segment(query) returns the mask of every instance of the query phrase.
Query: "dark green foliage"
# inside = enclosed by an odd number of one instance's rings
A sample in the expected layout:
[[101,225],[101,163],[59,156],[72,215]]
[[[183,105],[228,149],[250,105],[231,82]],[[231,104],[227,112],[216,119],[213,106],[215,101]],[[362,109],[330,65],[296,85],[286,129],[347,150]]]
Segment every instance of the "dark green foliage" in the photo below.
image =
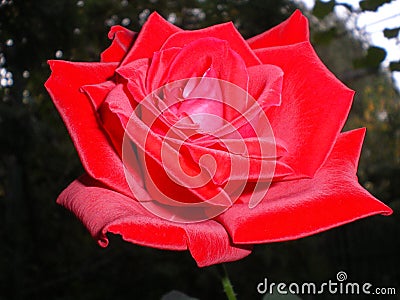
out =
[[313,15],[321,19],[322,19],[329,14],[332,13],[336,3],[335,0],[331,0],[326,2],[324,1],[316,0],[312,11]]
[[395,27],[397,28],[390,28],[392,29],[385,28],[383,32],[385,37],[389,39],[394,38],[395,38],[399,35],[400,27]]
[[[377,11],[382,6],[388,3],[392,2],[392,0],[364,0],[359,2],[360,8],[355,7],[351,4],[334,0],[326,1],[316,0],[311,13],[316,17],[321,20],[330,15],[334,10],[335,6],[340,6],[346,8],[351,14],[354,17],[360,16],[363,12],[372,11]],[[375,46],[371,46],[365,57],[357,58],[354,62],[354,67],[359,69],[363,68],[367,70],[378,70],[378,69],[386,56],[383,52],[383,48]],[[329,29],[320,30],[314,34],[314,42],[323,44],[331,42],[337,33],[334,27],[331,25]],[[397,38],[398,36],[400,27],[390,28],[385,28],[383,31],[383,35],[387,38]],[[390,67],[389,70],[393,72],[398,70],[394,67]],[[394,15],[388,18],[392,19],[398,15]],[[393,62],[393,66],[396,66],[396,62]],[[376,23],[382,22],[384,20],[377,21]],[[384,59],[381,59],[384,55]]]
[[395,62],[397,61],[393,62],[390,62],[390,67],[391,71],[400,71],[400,61]]
[[364,57],[356,59],[353,61],[355,69],[356,68],[363,68],[374,69],[378,69],[381,63],[386,57],[387,54],[385,49],[378,47],[374,46],[370,46],[367,51],[366,55]]
[[359,2],[359,4],[362,10],[367,11],[377,11],[378,8],[383,5],[387,3],[389,3],[393,0],[363,0]]

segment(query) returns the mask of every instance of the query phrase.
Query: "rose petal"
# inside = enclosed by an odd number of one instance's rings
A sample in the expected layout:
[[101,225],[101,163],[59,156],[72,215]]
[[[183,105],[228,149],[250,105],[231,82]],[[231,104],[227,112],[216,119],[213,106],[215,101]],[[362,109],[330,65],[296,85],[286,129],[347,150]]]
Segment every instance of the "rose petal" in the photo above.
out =
[[181,49],[182,48],[170,48],[165,50],[155,52],[150,65],[147,75],[146,81],[147,91],[151,92],[156,90],[168,82],[168,77],[167,79],[168,74],[169,66]]
[[113,40],[111,45],[106,50],[101,53],[101,62],[120,62],[126,54],[133,43],[137,34],[137,33],[129,30],[124,27],[118,25],[111,28],[108,34],[108,38]]
[[191,159],[190,155],[182,155],[178,149],[156,134],[151,130],[134,114],[133,114],[127,128],[126,133],[131,141],[137,146],[139,153],[139,160],[141,163],[147,190],[154,199],[163,203],[170,204],[168,197],[173,199],[178,206],[181,203],[198,203],[206,201],[211,202],[213,197],[218,195],[216,204],[225,204],[231,200],[220,187],[216,186],[209,178],[209,174],[204,170],[200,170],[198,165]]
[[227,42],[223,40],[214,38],[199,38],[185,45],[179,53],[175,56],[168,69],[168,79],[170,82],[182,79],[194,77],[202,77],[211,66],[215,73],[220,80],[225,80],[246,90],[247,86],[248,78],[246,66],[243,60],[236,52],[232,50],[231,45]]
[[109,241],[106,235],[108,232],[121,235],[124,240],[140,245],[171,250],[182,250],[189,249],[199,267],[241,259],[251,253],[251,248],[247,246],[236,246],[232,244],[226,230],[217,222],[210,220],[193,224],[185,224],[170,222],[162,219],[151,214],[137,202],[123,195],[110,190],[99,185],[88,177],[84,177],[73,182],[58,198],[58,203],[64,206],[76,214],[101,246],[106,247]]
[[[222,150],[209,147],[200,146],[195,143],[182,143],[176,142],[176,149],[179,145],[188,152],[184,152],[189,155],[196,163],[200,165],[204,156],[209,155],[215,160],[217,167],[215,171],[213,178],[214,183],[221,185],[229,181],[237,180],[242,182],[251,181],[269,181],[275,178],[281,178],[293,172],[290,167],[282,165],[274,171],[276,164],[277,157],[282,155],[286,151],[280,145],[275,152],[275,141],[263,139],[256,140],[252,139],[244,139],[242,140],[222,140],[219,142],[225,149]],[[169,139],[170,144],[174,143],[174,139]]]
[[120,67],[115,71],[127,81],[127,87],[130,92],[131,105],[135,106],[147,96],[146,79],[149,66],[149,59],[145,58],[142,59],[138,59],[132,62]]
[[[243,90],[247,90],[248,82],[248,77],[246,67],[242,59],[238,54],[231,50],[230,45],[225,41],[213,38],[203,38],[192,42],[187,45],[175,56],[168,69],[167,81],[172,82],[182,79],[196,77],[203,77],[210,68],[214,72],[219,79],[239,87]],[[238,107],[247,105],[243,100],[241,103],[228,103],[234,98],[230,94],[226,95],[226,88],[220,91],[220,81],[214,80],[201,80],[197,88],[187,95],[190,98],[206,98],[219,95],[222,97],[208,101],[201,99],[183,102],[180,107],[180,112],[185,113],[192,117],[200,126],[205,131],[211,131],[223,125],[224,119],[229,121],[232,118],[229,113],[229,106]],[[211,123],[207,115],[213,118]],[[214,93],[216,88],[220,93]],[[228,105],[225,108],[224,102]]]
[[92,176],[112,189],[129,195],[131,194],[125,178],[122,163],[120,159],[108,140],[104,132],[101,128],[93,107],[86,95],[79,90],[83,85],[92,85],[107,81],[114,73],[117,63],[74,63],[56,60],[58,61],[48,61],[53,72],[45,85],[68,130],[76,148],[85,170]]
[[[146,151],[147,156],[146,163],[146,169],[151,177],[153,182],[158,183],[162,182],[162,185],[156,184],[164,193],[175,199],[180,199],[184,203],[191,202],[206,201],[222,190],[214,185],[220,185],[228,181],[237,180],[242,182],[251,181],[279,180],[293,173],[292,169],[283,163],[274,161],[277,158],[287,154],[285,147],[273,139],[245,138],[241,140],[222,139],[219,143],[223,146],[229,146],[231,154],[219,148],[214,149],[207,144],[207,140],[202,140],[186,143],[177,135],[178,140],[169,136],[159,136],[151,131],[135,116],[121,85],[118,85],[109,95],[99,111],[103,121],[103,125],[113,141],[118,153],[121,153],[122,139],[127,132],[129,138],[140,148]],[[201,188],[189,189],[183,188],[172,181],[167,174],[171,175],[184,186],[190,186],[195,181],[194,177],[189,181],[183,181],[178,168],[174,168],[178,161],[185,172],[192,173],[192,176],[197,176],[200,171],[199,166],[213,174],[213,182]],[[219,168],[214,172],[205,164],[201,164],[203,155],[211,155]],[[136,178],[138,173],[138,163],[134,163],[136,167],[131,170]],[[160,155],[161,151],[166,153],[163,159]],[[153,192],[149,191],[156,199],[160,201]],[[150,179],[145,176],[148,185]],[[128,125],[130,130],[124,132]],[[144,146],[144,136],[147,140]],[[261,170],[270,170],[261,173]],[[180,152],[184,150],[183,157]],[[130,118],[131,124],[127,125]],[[275,173],[272,171],[276,166]],[[261,146],[263,151],[259,152]]]
[[[142,122],[133,115],[133,110],[123,90],[124,85],[120,84],[110,92],[99,111],[104,128],[108,132],[116,150],[122,157],[121,147],[128,121],[132,118],[129,124],[129,137],[141,149],[146,151],[146,167],[142,161],[142,168],[147,170],[144,174],[149,192],[157,200],[163,202],[161,198],[156,195],[154,190],[150,190],[151,182],[155,183],[162,192],[175,200],[179,200],[185,203],[191,202],[208,201],[218,193],[222,193],[220,197],[215,199],[216,204],[224,203],[228,205],[226,197],[221,188],[214,186],[224,184],[228,180],[238,180],[244,183],[248,180],[272,180],[272,176],[281,178],[291,173],[291,169],[282,165],[276,171],[276,175],[271,171],[275,168],[275,151],[271,153],[271,147],[275,148],[275,142],[270,140],[263,140],[245,139],[243,142],[252,159],[246,158],[245,153],[240,153],[233,155],[224,151],[206,148],[189,143],[177,142],[165,136],[161,142],[159,137],[143,126]],[[130,175],[136,179],[132,181],[135,197],[143,186],[140,176],[139,165],[134,158],[133,166],[129,166]],[[201,187],[195,188],[184,188],[198,184],[197,179],[200,165],[205,170],[210,171],[202,177],[204,182],[208,182],[211,178],[208,174],[215,174],[210,182]],[[218,169],[214,173],[202,159],[203,155],[210,155],[215,159]],[[178,161],[182,169],[189,174],[193,173],[189,181],[185,181],[180,174],[180,168],[175,168]],[[264,148],[263,155],[274,155],[260,159],[260,146]],[[283,147],[278,146],[279,157],[285,152]],[[238,150],[233,141],[227,140],[227,144]],[[168,177],[172,176],[182,185],[178,185]],[[161,158],[161,151],[170,153]],[[270,172],[260,174],[261,170],[270,170]],[[142,141],[147,136],[146,146]],[[183,155],[179,152],[183,150],[187,151]],[[134,125],[135,129],[131,130]],[[160,148],[162,144],[164,148]]]
[[115,87],[115,83],[112,81],[108,81],[100,83],[91,85],[86,85],[81,87],[81,91],[85,92],[88,97],[91,101],[94,108],[97,112],[98,109],[104,101],[110,91]]
[[110,91],[105,100],[100,107],[98,111],[104,129],[107,131],[108,135],[112,141],[115,149],[121,158],[122,147],[121,149],[126,126],[129,120],[130,116],[134,111],[130,103],[129,99],[124,90],[124,84],[119,84]]
[[[247,67],[260,64],[260,61],[250,48],[246,41],[243,38],[231,22],[212,26],[200,30],[188,31],[180,31],[172,35],[166,40],[161,49],[163,50],[174,47],[183,47],[188,44],[199,39],[204,38],[214,38],[227,41],[232,49],[241,56],[245,63]],[[208,50],[212,50],[212,46]]]
[[281,96],[283,80],[284,73],[279,67],[272,65],[256,65],[258,66],[249,67],[247,70],[249,78],[249,86],[248,91],[251,96],[255,99],[264,110],[272,106],[279,106],[281,103]]
[[252,247],[243,245],[238,246],[233,244],[225,228],[215,221],[210,220],[204,222],[186,225],[185,229],[188,237],[188,247],[193,257],[196,261],[199,267],[238,260],[243,258],[250,254]]
[[316,171],[322,164],[331,150],[345,122],[350,109],[354,92],[342,84],[321,62],[309,42],[304,43],[281,47],[268,48],[256,50],[257,54],[264,63],[277,65],[284,71],[284,79],[282,91],[282,102],[280,106],[270,108],[267,113],[270,122],[276,137],[284,141],[291,156],[286,157],[283,162],[289,165],[300,175],[312,177]]
[[[62,205],[74,213],[82,222],[101,246],[106,247],[109,241],[106,235],[109,226],[118,224],[122,225],[127,218],[131,218],[132,222],[137,222],[136,235],[137,233],[139,243],[145,239],[155,247],[174,250],[182,250],[186,249],[185,239],[179,231],[174,232],[173,226],[166,228],[171,234],[166,236],[162,230],[148,231],[145,229],[154,222],[158,224],[166,222],[153,215],[149,212],[138,202],[130,198],[116,192],[109,190],[85,175],[70,184],[60,195],[57,200],[57,203]],[[132,228],[132,235],[135,234],[134,228]],[[121,235],[125,230],[121,229]],[[126,234],[129,236],[129,230]]]
[[308,22],[307,18],[303,16],[299,10],[296,10],[291,16],[290,18],[269,30],[263,33],[246,40],[252,49],[256,49],[269,47],[290,45],[310,40],[309,39],[309,35]]
[[392,213],[391,209],[376,199],[360,186],[357,180],[356,172],[360,151],[365,130],[361,129],[341,134],[331,154],[321,169],[316,173],[315,178],[276,183],[270,187],[267,196],[259,205],[252,209],[248,208],[247,204],[236,204],[218,218],[232,236],[235,243],[261,243],[290,240],[310,235],[354,221],[358,219],[377,214],[387,215]]
[[182,31],[181,29],[175,26],[168,22],[155,12],[148,17],[146,22],[143,26],[136,39],[134,44],[131,48],[122,62],[121,65],[124,65],[132,62],[137,59],[144,58],[151,58],[154,52],[160,50],[165,41],[173,34]]
[[190,42],[181,48],[174,47],[155,53],[148,73],[147,84],[149,88],[149,92],[155,90],[161,86],[178,80],[196,77],[202,77],[209,73],[210,69],[219,79],[227,81],[240,87],[247,91],[248,81],[246,66],[243,60],[236,52],[232,50],[229,43],[224,40],[209,37],[198,39]]
[[[130,182],[130,186],[135,196],[140,200],[148,200],[138,196],[143,194],[141,190],[142,188],[141,179],[134,180],[141,174],[144,178],[146,187],[150,195],[157,201],[163,202],[162,196],[167,195],[172,199],[186,203],[195,203],[203,201],[208,201],[216,195],[216,203],[217,205],[230,203],[229,197],[218,187],[211,181],[201,187],[191,189],[187,187],[197,183],[197,179],[193,177],[188,177],[182,178],[182,172],[198,173],[198,165],[194,164],[190,157],[181,156],[175,148],[162,141],[162,138],[150,130],[136,115],[129,106],[128,101],[122,89],[122,85],[118,85],[113,91],[103,104],[100,110],[101,119],[104,121],[103,127],[109,132],[111,139],[116,145],[117,152],[121,153],[121,139],[124,138],[125,148],[131,141],[141,151],[145,151],[146,155],[139,155],[140,167],[136,159],[136,154],[129,150],[123,158],[124,163],[128,163],[126,160],[129,159],[129,164],[124,166],[129,170],[127,175]],[[166,154],[162,159],[161,154],[161,149]],[[171,180],[170,176],[174,177],[178,184]],[[160,190],[161,194],[154,189],[155,186]],[[200,177],[208,175],[203,172]],[[179,165],[175,159],[179,157]]]
[[115,150],[123,161],[123,166],[125,169],[125,176],[129,183],[129,186],[135,198],[141,201],[151,199],[145,190],[141,170],[136,155],[126,155],[123,157],[122,150],[123,141],[125,134],[125,129],[133,110],[123,84],[118,84],[115,88],[110,91],[105,100],[100,107],[98,111],[102,125],[102,126],[107,133],[113,145]]

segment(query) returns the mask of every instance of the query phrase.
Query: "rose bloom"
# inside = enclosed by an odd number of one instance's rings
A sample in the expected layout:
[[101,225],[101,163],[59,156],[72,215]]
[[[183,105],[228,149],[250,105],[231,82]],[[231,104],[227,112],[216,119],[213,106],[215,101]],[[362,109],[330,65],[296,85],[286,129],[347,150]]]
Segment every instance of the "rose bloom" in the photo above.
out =
[[141,245],[170,250],[189,250],[199,267],[240,259],[250,254],[254,244],[291,240],[307,236],[375,214],[391,214],[391,209],[376,199],[359,185],[356,174],[365,129],[341,132],[350,109],[354,93],[337,80],[321,62],[310,44],[307,19],[297,10],[289,19],[274,28],[245,41],[230,22],[195,31],[184,31],[167,22],[156,13],[151,15],[138,34],[120,26],[113,26],[108,36],[113,40],[111,46],[102,53],[100,62],[80,63],[57,60],[49,62],[52,72],[46,86],[70,134],[86,172],[63,191],[57,201],[76,215],[103,248],[108,244],[107,233],[120,234],[124,240]]

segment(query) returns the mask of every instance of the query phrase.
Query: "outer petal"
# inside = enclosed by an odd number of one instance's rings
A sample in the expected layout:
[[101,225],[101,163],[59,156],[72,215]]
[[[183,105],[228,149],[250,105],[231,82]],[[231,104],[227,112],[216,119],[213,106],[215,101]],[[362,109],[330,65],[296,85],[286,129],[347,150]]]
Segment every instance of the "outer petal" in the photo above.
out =
[[124,65],[129,63],[137,59],[142,58],[151,58],[154,52],[160,50],[165,41],[173,34],[182,30],[163,19],[158,13],[151,14],[142,28],[134,44],[126,56],[122,63]]
[[273,185],[268,192],[266,199],[253,209],[249,209],[246,204],[236,204],[225,213],[219,217],[219,221],[227,228],[235,243],[261,243],[290,240],[314,234],[358,219],[377,214],[387,215],[392,213],[391,209],[376,199],[357,183],[356,170],[360,151],[365,130],[355,130],[341,134],[330,156],[322,168],[316,173],[314,178],[287,182],[280,182]]
[[62,61],[49,61],[52,73],[45,85],[66,125],[85,169],[92,177],[97,179],[109,187],[113,189],[129,195],[131,194],[125,179],[122,163],[100,126],[98,122],[97,115],[90,101],[84,93],[80,92],[80,88],[85,85],[91,85],[104,82],[113,75],[117,64],[115,63],[74,63]]
[[267,113],[276,137],[285,142],[289,153],[294,156],[285,158],[284,162],[291,166],[299,174],[312,177],[325,160],[330,152],[347,118],[351,105],[354,92],[342,84],[322,63],[309,42],[302,43],[288,46],[268,48],[256,50],[257,54],[265,64],[274,64],[280,67],[284,73],[284,79],[282,91],[282,102],[280,106],[270,108]]
[[144,187],[143,177],[136,155],[131,155],[128,157],[123,157],[122,148],[125,131],[126,126],[133,111],[131,104],[126,92],[126,89],[123,84],[118,84],[114,89],[110,91],[98,111],[102,126],[107,133],[110,140],[113,144],[115,150],[123,161],[124,173],[130,188],[135,198],[141,201],[151,199]]
[[133,43],[136,36],[136,33],[127,29],[124,27],[118,25],[112,27],[108,35],[109,39],[113,39],[111,46],[101,53],[101,62],[120,62],[126,54]]
[[203,266],[240,259],[251,253],[250,248],[246,246],[233,246],[226,231],[219,223],[211,220],[194,224],[183,224],[170,222],[157,217],[148,212],[137,202],[132,199],[103,187],[88,177],[84,176],[70,185],[58,198],[58,202],[76,214],[100,245],[104,247],[108,245],[107,233],[109,232],[121,235],[125,240],[133,243],[162,249],[175,250],[189,250],[199,266]]
[[263,33],[249,39],[247,41],[252,49],[256,49],[269,47],[289,45],[310,40],[309,39],[309,35],[308,22],[307,18],[303,16],[299,10],[296,10],[290,18],[271,29]]

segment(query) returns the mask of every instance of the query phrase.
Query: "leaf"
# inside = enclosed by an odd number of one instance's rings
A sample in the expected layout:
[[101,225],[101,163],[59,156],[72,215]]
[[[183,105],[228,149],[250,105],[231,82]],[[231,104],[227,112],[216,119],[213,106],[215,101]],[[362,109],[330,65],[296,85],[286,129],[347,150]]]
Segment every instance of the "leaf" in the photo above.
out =
[[387,53],[386,50],[380,47],[372,46],[370,46],[367,51],[367,53],[363,58],[355,59],[353,63],[355,68],[373,68],[375,69],[379,67],[381,63],[386,57]]
[[396,27],[398,28],[394,28],[388,29],[390,28],[385,28],[383,31],[385,37],[389,39],[394,38],[396,38],[398,36],[400,31],[400,27]]
[[330,13],[333,12],[334,7],[336,3],[335,0],[331,0],[327,2],[322,2],[324,1],[317,0],[315,3],[315,4],[312,11],[313,15],[320,19],[322,19]]
[[359,2],[360,8],[364,11],[377,11],[378,8],[383,5],[387,3],[389,3],[393,0],[363,0]]
[[395,71],[400,71],[400,60],[398,61],[394,61],[390,62],[390,63],[389,67],[392,72]]

